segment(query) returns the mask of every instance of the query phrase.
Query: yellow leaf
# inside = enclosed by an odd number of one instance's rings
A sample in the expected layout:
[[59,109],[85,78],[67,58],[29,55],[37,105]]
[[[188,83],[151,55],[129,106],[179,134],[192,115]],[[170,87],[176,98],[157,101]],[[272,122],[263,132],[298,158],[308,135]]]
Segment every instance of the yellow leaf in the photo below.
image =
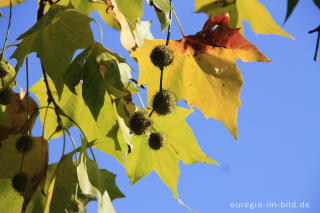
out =
[[236,27],[243,28],[242,21],[245,20],[249,22],[252,28],[256,33],[265,34],[275,34],[289,37],[293,39],[295,38],[285,31],[274,21],[272,17],[268,11],[259,1],[255,0],[244,0],[232,1],[210,0],[195,0],[196,10],[198,12],[205,12],[210,16],[214,16],[219,15],[225,12],[228,12],[231,18],[230,26],[234,28]]
[[[240,93],[243,81],[241,74],[236,65],[236,60],[239,58],[246,62],[259,61],[270,62],[258,49],[239,34],[239,29],[229,29],[229,18],[227,14],[223,14],[219,16],[210,18],[206,23],[201,31],[195,35],[185,37],[184,39],[177,41],[170,41],[169,46],[174,51],[174,62],[169,66],[165,68],[163,78],[163,88],[171,91],[176,95],[178,99],[184,99],[191,106],[196,106],[203,112],[206,117],[212,117],[222,122],[229,130],[236,139],[238,137],[237,130],[237,118],[238,108],[241,104],[240,99]],[[144,45],[135,52],[130,55],[138,60],[140,69],[139,84],[146,83],[148,87],[148,105],[151,106],[152,102],[152,98],[159,89],[159,80],[160,72],[158,68],[154,66],[149,57],[152,51],[155,46],[165,44],[165,40],[145,40]],[[211,30],[217,23],[219,25],[215,30]]]

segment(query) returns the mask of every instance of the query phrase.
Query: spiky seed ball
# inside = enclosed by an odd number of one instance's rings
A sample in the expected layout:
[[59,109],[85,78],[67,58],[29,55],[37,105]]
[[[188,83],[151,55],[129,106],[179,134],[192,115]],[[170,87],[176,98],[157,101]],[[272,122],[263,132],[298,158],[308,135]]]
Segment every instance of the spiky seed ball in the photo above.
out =
[[173,52],[171,48],[165,45],[157,45],[152,51],[150,57],[153,64],[158,67],[161,68],[165,67],[169,65],[173,62],[174,58],[174,56]]
[[150,134],[149,139],[149,144],[150,148],[154,150],[158,150],[161,149],[166,142],[166,139],[164,134],[159,132],[155,132],[155,133]]
[[8,74],[6,70],[5,71],[5,67],[2,66],[2,63],[0,63],[0,78],[3,78]]
[[158,92],[157,92],[153,99],[153,108],[156,113],[160,115],[166,115],[172,112],[174,109],[176,105],[176,100],[177,102],[176,96],[171,92],[167,90],[163,90]]
[[145,134],[148,128],[152,125],[152,121],[145,113],[141,112],[135,112],[131,118],[129,123],[129,127],[132,132],[137,135],[141,135]]
[[28,152],[32,149],[33,144],[32,137],[31,137],[27,135],[23,135],[25,136],[21,136],[17,141],[16,144],[16,148],[20,153],[24,154]]
[[79,212],[80,210],[80,205],[79,201],[75,200],[71,200],[68,205],[67,207],[69,211],[70,210],[72,212]]
[[12,99],[13,95],[11,90],[7,88],[1,88],[0,91],[0,105],[9,105]]
[[0,62],[0,78],[1,78],[5,77],[8,73],[7,71],[8,67],[8,63],[5,59],[4,56]]
[[22,172],[23,173],[19,173],[15,175],[12,179],[12,185],[15,190],[20,193],[26,192],[25,191],[27,187],[28,179],[28,178],[27,174]]

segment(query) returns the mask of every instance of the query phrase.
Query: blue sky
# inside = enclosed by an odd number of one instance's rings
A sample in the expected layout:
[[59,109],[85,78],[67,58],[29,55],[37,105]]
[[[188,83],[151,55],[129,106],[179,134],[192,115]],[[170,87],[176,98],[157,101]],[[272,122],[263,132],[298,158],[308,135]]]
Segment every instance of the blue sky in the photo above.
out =
[[[241,94],[242,105],[239,110],[238,124],[239,130],[239,140],[236,141],[221,123],[213,119],[206,119],[198,109],[188,117],[187,122],[192,128],[200,146],[207,155],[219,162],[220,166],[202,164],[188,165],[180,164],[181,171],[178,186],[178,191],[181,199],[198,213],[227,213],[231,212],[242,213],[250,212],[265,213],[320,213],[320,142],[319,138],[320,104],[320,64],[313,61],[316,38],[316,34],[309,35],[308,31],[317,27],[320,23],[319,9],[314,6],[311,0],[300,1],[287,23],[283,25],[286,9],[286,1],[264,0],[262,2],[270,12],[275,21],[293,36],[296,40],[274,35],[258,35],[253,32],[248,23],[244,22],[244,36],[261,50],[273,62],[269,63],[249,63],[237,62],[245,81]],[[116,212],[123,213],[131,212],[144,213],[161,213],[165,212],[186,213],[191,211],[179,204],[170,191],[161,181],[155,171],[131,187],[123,167],[112,158],[96,150],[95,152],[100,168],[105,168],[118,175],[116,182],[126,198],[113,201]],[[28,0],[26,2],[13,8],[13,19],[8,44],[14,42],[17,36],[24,32],[36,22],[36,1]],[[174,6],[186,35],[195,33],[200,30],[207,18],[205,14],[196,14],[193,0],[174,0]],[[103,44],[128,59],[128,63],[137,71],[138,66],[120,44],[119,33],[103,24]],[[289,201],[308,202],[310,207],[306,209],[296,208],[256,208],[252,210],[245,208],[231,208],[230,204],[234,202],[252,203],[283,202]],[[143,20],[153,20],[151,30],[155,38],[165,38],[166,33],[161,33],[160,26],[152,8],[145,5]],[[41,78],[40,64],[34,53],[30,55],[30,69],[32,73],[30,80],[31,86]],[[59,138],[50,143],[50,162],[56,162],[60,157],[60,153],[52,150],[61,150],[62,142]],[[5,17],[0,19],[0,45],[2,46],[7,25],[9,9],[1,9]],[[17,78],[17,83],[26,89],[24,68],[22,68]],[[172,39],[181,39],[181,34],[175,21],[172,27]],[[40,135],[40,126],[39,121],[33,133],[35,136]],[[96,212],[96,203],[91,203],[88,212]],[[96,39],[100,39],[96,25],[92,24]],[[13,48],[4,54],[8,58],[13,53]],[[99,22],[104,24],[97,14],[92,14]],[[133,73],[134,78],[138,79],[138,73]],[[147,100],[144,93],[143,99]]]

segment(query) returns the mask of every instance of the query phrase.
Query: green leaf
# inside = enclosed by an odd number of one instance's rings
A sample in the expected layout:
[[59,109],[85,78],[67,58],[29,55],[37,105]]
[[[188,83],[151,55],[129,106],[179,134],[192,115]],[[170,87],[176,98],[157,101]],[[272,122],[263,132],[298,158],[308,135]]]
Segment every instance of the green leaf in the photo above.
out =
[[80,80],[84,77],[82,77],[82,72],[84,64],[84,62],[87,56],[90,49],[91,48],[87,48],[76,57],[69,66],[66,71],[64,75],[64,82],[72,92],[76,94],[75,90],[75,86],[79,84]]
[[167,0],[147,0],[147,1],[149,5],[153,5],[155,9],[157,15],[161,25],[161,28],[162,32],[169,26],[170,22],[169,16],[170,8],[171,8]]
[[90,54],[86,59],[86,61],[84,65],[83,74],[82,95],[85,102],[89,108],[94,118],[97,119],[98,116],[101,109],[104,104],[104,100],[106,89],[104,84],[104,80],[102,76],[99,71],[99,65],[96,61],[96,55],[94,54]]
[[[119,9],[123,14],[126,18],[128,22],[129,22],[131,26],[134,26],[134,23],[136,23],[136,20],[142,18],[143,12],[143,0],[116,0],[117,5]],[[128,6],[129,5],[131,6]]]
[[133,31],[138,47],[141,47],[143,45],[144,39],[148,39],[150,40],[154,39],[154,38],[150,30],[150,28],[152,21],[143,21],[139,19],[137,19],[136,24],[136,29]]
[[231,28],[243,28],[242,19],[248,21],[255,32],[261,34],[276,34],[289,37],[293,39],[293,37],[282,29],[279,25],[275,23],[267,9],[258,1],[256,0],[224,1],[216,0],[195,0],[196,12],[203,12],[208,14],[208,16],[216,16],[226,12],[228,12],[230,16],[230,22]]
[[285,21],[286,22],[290,16],[297,4],[299,0],[288,0],[287,8],[287,12],[286,16]]
[[115,212],[112,203],[113,199],[125,197],[117,187],[115,181],[116,175],[108,171],[103,169],[99,169],[96,163],[89,158],[86,151],[86,142],[83,138],[82,142],[82,146],[79,165],[77,166],[77,170],[79,185],[81,189],[84,194],[97,195],[98,197],[98,213],[108,213]]
[[[49,80],[49,84],[57,104],[63,109],[64,113],[75,121],[79,126],[89,141],[96,141],[95,145],[94,147],[116,158],[119,162],[124,163],[123,154],[126,151],[117,150],[114,138],[109,137],[109,132],[112,131],[113,126],[117,124],[117,118],[113,112],[113,108],[109,94],[105,94],[105,101],[103,106],[100,111],[98,118],[95,120],[92,114],[82,98],[82,83],[75,87],[76,95],[70,91],[67,87],[65,87],[60,100],[57,100],[57,95],[51,80]],[[39,107],[47,107],[47,96],[44,82],[42,79],[30,89],[37,97],[39,101]],[[54,110],[48,109],[45,125],[45,138],[48,138],[55,131],[57,124],[56,116]],[[62,116],[62,121],[65,128],[69,128],[76,125],[64,116]],[[40,111],[40,118],[42,123],[44,123],[46,109]],[[54,138],[61,136],[63,132],[55,133]],[[52,103],[50,107],[53,107]]]
[[126,167],[128,176],[132,184],[136,183],[141,178],[148,175],[152,170],[156,171],[162,180],[172,191],[175,197],[178,198],[177,185],[179,174],[179,160],[182,160],[186,164],[193,164],[198,162],[202,162],[214,164],[218,164],[217,163],[204,154],[198,145],[191,129],[186,122],[186,118],[192,111],[188,109],[177,107],[173,113],[165,117],[154,114],[152,115],[154,131],[159,131],[165,134],[167,142],[164,147],[157,151],[151,149],[148,144],[148,137],[144,136],[139,137],[135,136],[133,138],[133,146],[132,153],[127,156],[127,162]]
[[65,212],[65,209],[67,209],[69,203],[72,199],[72,195],[76,189],[77,177],[76,169],[73,163],[72,158],[73,155],[67,155],[62,158],[58,164],[54,173],[53,178],[50,183],[48,190],[46,204],[44,212]]
[[53,5],[47,14],[40,19],[30,30],[23,34],[17,39],[23,39],[11,57],[17,59],[16,70],[19,70],[26,56],[32,52],[36,52],[40,58],[44,69],[52,79],[57,89],[58,95],[61,96],[64,82],[63,77],[66,70],[73,57],[74,52],[78,49],[86,48],[92,44],[94,40],[92,32],[89,23],[93,20],[74,9],[70,9],[56,5]]
[[[83,79],[82,90],[82,95],[85,102],[96,120],[104,103],[105,90],[108,89],[108,92],[116,97],[120,97],[124,95],[123,91],[125,86],[127,86],[131,77],[131,68],[125,63],[125,59],[116,54],[99,44],[95,43],[76,57],[67,70],[65,82],[72,92],[75,93],[74,87]],[[75,79],[71,77],[75,75]]]
[[314,4],[320,9],[320,0],[313,0]]
[[[120,29],[118,24],[117,23],[113,18],[111,14],[106,12],[107,6],[106,4],[102,4],[98,2],[95,2],[87,0],[62,0],[58,2],[59,3],[57,4],[66,6],[71,2],[73,6],[77,9],[82,13],[86,15],[89,15],[95,11],[97,11],[103,20],[112,27],[118,30]],[[126,18],[129,23],[133,25],[135,22],[137,18],[142,18],[143,12],[143,0],[116,0],[116,3],[118,8],[123,14]],[[130,5],[130,7],[127,6]]]

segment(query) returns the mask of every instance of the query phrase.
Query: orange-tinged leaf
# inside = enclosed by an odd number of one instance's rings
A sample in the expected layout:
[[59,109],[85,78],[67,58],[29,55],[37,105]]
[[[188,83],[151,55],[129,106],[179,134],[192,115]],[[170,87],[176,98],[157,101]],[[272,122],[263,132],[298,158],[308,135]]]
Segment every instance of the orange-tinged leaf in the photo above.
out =
[[0,141],[5,139],[9,136],[7,135],[22,134],[26,134],[28,129],[28,124],[29,126],[30,133],[31,131],[36,119],[39,114],[38,107],[37,103],[29,96],[29,109],[28,107],[29,113],[29,124],[27,121],[27,98],[22,96],[22,99],[18,93],[14,93],[14,95],[11,103],[7,106],[5,111],[8,115],[10,119],[11,125],[10,127],[0,125]]
[[128,23],[126,18],[118,8],[115,0],[105,0],[105,2],[108,8],[108,12],[110,12],[114,19],[118,24],[120,28],[120,39],[123,46],[124,47],[130,52],[135,49],[137,45],[134,37],[131,31]]
[[[239,58],[246,62],[260,61],[269,62],[270,60],[263,55],[255,46],[248,41],[239,33],[239,29],[230,29],[229,24],[229,17],[227,13],[214,17],[209,18],[202,30],[195,35],[187,36],[178,41],[170,41],[169,46],[174,52],[174,62],[164,70],[164,74],[163,87],[172,91],[180,99],[184,99],[192,106],[196,106],[203,112],[206,117],[212,117],[222,122],[229,130],[236,139],[238,137],[237,130],[237,117],[238,109],[241,104],[240,99],[240,93],[243,82],[241,74],[236,65],[236,60]],[[158,91],[159,85],[159,71],[152,63],[149,56],[154,47],[161,44],[165,44],[165,40],[146,40],[143,46],[133,53],[131,55],[137,59],[140,69],[139,83],[146,83],[148,87],[148,104],[151,105],[153,95]],[[216,25],[216,29],[211,29]]]
[[270,14],[263,4],[256,0],[202,0],[195,0],[196,12],[204,12],[210,16],[214,16],[222,14],[225,12],[229,12],[231,19],[230,24],[232,28],[239,27],[242,31],[243,26],[242,23],[244,19],[249,22],[253,31],[257,33],[264,34],[275,34],[289,37],[295,39],[291,35],[284,30],[275,22]]

